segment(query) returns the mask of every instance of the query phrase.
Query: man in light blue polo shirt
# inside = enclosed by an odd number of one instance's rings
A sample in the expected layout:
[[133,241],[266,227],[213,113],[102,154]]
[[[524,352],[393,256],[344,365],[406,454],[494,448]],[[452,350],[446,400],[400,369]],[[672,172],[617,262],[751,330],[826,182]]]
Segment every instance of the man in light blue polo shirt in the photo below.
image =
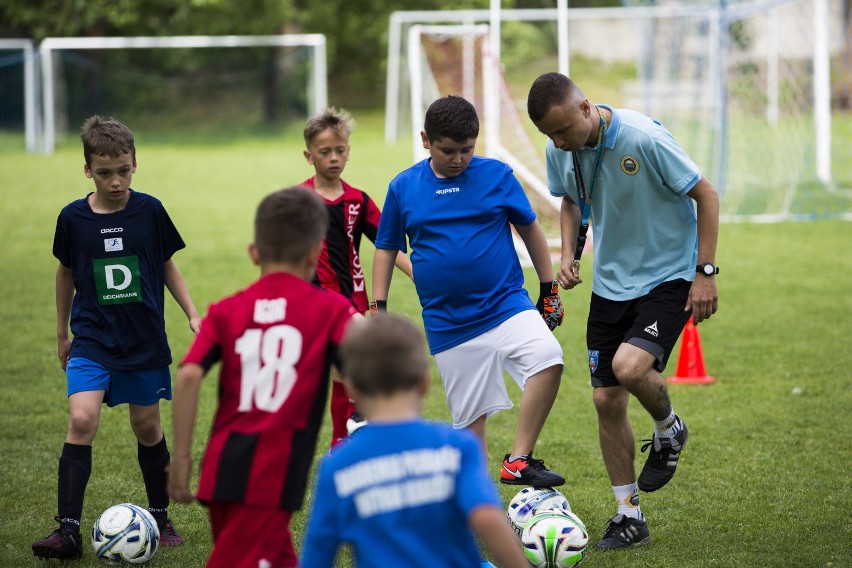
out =
[[[548,190],[561,199],[562,263],[556,279],[567,290],[580,284],[579,263],[590,218],[594,222],[595,258],[587,337],[593,397],[599,420],[600,445],[619,509],[596,547],[605,551],[649,543],[651,535],[639,506],[639,491],[652,492],[662,487],[673,477],[680,454],[688,438],[688,428],[672,408],[662,371],[684,325],[692,317],[696,323],[710,317],[718,307],[715,258],[718,232],[719,202],[718,192],[662,125],[639,112],[592,104],[572,80],[555,72],[537,77],[528,94],[528,114],[538,129],[549,138],[546,148]],[[637,482],[633,464],[635,453],[633,433],[626,409],[632,393],[655,420],[654,435],[642,448],[651,450]]]

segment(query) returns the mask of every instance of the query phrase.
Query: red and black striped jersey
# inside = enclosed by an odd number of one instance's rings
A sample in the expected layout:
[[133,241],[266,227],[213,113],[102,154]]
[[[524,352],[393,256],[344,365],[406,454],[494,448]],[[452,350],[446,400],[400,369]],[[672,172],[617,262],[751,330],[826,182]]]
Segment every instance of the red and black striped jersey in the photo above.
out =
[[199,364],[207,371],[214,363],[221,362],[218,390],[218,405],[202,466],[197,495],[201,502],[217,501],[236,502],[261,507],[295,510],[301,506],[327,396],[330,365],[337,360],[337,347],[355,310],[345,299],[288,273],[272,273],[262,277],[246,289],[211,305],[198,334],[182,362]]
[[[378,207],[366,192],[353,187],[341,179],[344,191],[342,195],[333,201],[323,198],[329,212],[329,225],[317,269],[316,282],[324,288],[338,292],[348,298],[361,313],[367,312],[369,304],[364,273],[359,256],[359,250],[362,235],[367,237],[371,242],[375,241],[381,213]],[[302,184],[313,190],[315,178],[311,177]]]

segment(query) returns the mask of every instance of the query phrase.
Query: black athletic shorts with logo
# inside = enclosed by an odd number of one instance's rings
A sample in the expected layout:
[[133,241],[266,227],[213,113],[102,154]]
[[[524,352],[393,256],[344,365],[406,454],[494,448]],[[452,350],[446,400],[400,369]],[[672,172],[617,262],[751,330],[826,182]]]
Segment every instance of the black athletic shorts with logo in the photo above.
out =
[[625,301],[613,301],[592,293],[587,329],[587,343],[592,387],[615,386],[619,384],[612,371],[612,360],[621,343],[625,342],[636,346],[650,353],[656,358],[655,369],[663,371],[673,348],[692,313],[684,310],[692,282],[679,279],[660,284],[643,297]]

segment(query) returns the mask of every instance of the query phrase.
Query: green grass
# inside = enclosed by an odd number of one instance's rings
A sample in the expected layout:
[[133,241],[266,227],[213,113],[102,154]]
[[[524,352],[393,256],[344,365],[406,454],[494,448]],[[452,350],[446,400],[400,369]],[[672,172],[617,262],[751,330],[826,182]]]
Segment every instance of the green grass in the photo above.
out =
[[[815,223],[722,226],[719,248],[720,312],[699,328],[707,370],[718,379],[710,386],[677,385],[670,390],[676,410],[688,421],[692,437],[675,480],[661,492],[641,496],[654,540],[650,546],[626,552],[588,554],[584,567],[639,566],[852,566],[852,493],[846,472],[852,463],[852,445],[847,434],[852,404],[852,286],[851,223],[823,220]],[[56,504],[56,469],[67,420],[65,381],[55,356],[54,259],[50,253],[56,216],[63,205],[91,190],[91,182],[82,175],[82,151],[71,143],[51,157],[29,155],[0,143],[0,184],[5,194],[0,204],[0,299],[0,346],[0,464],[0,566],[43,566],[30,553],[30,542],[52,530]],[[312,173],[301,156],[301,139],[296,132],[226,143],[159,140],[141,130],[134,187],[161,197],[189,246],[175,256],[199,308],[249,283],[257,275],[246,254],[254,208],[261,197],[273,189],[301,181]],[[569,479],[564,491],[596,541],[615,507],[599,450],[584,345],[591,263],[585,262],[586,285],[562,296],[567,308],[566,322],[556,333],[566,353],[566,370],[557,402],[539,442],[537,453]],[[106,506],[125,501],[146,503],[125,408],[105,409],[94,449],[94,469],[86,497],[83,523],[87,527]],[[381,116],[364,113],[352,138],[353,152],[345,178],[382,201],[387,181],[411,159],[408,141],[387,147],[381,137]],[[188,543],[183,548],[159,551],[150,566],[202,567],[210,546],[206,514],[201,506],[172,506],[172,515]],[[500,413],[488,423],[492,473],[513,439],[516,411]],[[204,386],[193,456],[199,461],[215,404],[216,375],[210,375]],[[414,287],[397,274],[390,297],[390,307],[420,321]],[[169,300],[166,319],[174,356],[182,356],[191,338],[179,308]],[[425,416],[442,421],[448,418],[439,379],[433,371],[433,386],[425,405]],[[630,408],[637,442],[651,433],[651,422],[635,401]],[[294,517],[293,531],[299,543],[310,506]],[[87,548],[81,567],[100,565]],[[162,404],[165,428],[170,430],[170,404]],[[362,252],[369,273],[371,254],[368,242]],[[324,453],[330,433],[326,425],[319,450]],[[515,489],[500,487],[507,503]]]

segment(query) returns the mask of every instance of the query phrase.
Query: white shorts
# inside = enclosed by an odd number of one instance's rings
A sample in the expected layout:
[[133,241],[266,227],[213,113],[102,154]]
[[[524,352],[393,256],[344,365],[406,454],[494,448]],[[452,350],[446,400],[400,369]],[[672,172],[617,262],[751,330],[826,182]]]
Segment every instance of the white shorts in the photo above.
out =
[[528,378],[548,368],[563,364],[563,353],[559,343],[536,310],[525,310],[492,329],[462,344],[434,355],[446,393],[446,400],[455,428],[465,428],[483,415],[490,416],[501,410],[512,408],[512,403],[507,393],[503,373],[507,372],[522,390]]

